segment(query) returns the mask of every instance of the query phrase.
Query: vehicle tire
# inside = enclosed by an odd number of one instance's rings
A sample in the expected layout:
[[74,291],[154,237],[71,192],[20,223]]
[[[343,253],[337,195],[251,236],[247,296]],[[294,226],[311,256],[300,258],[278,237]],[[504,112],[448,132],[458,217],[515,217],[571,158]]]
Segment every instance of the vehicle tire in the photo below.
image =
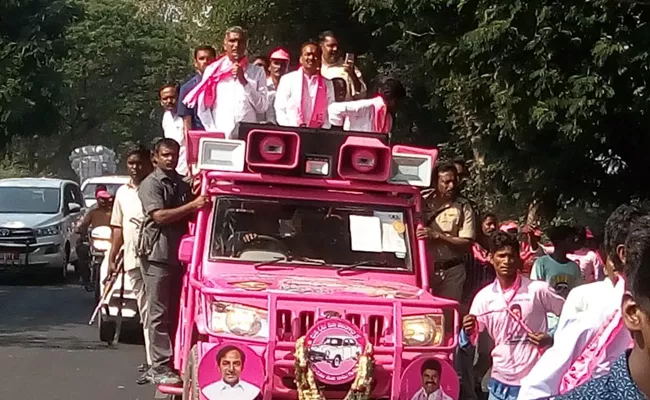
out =
[[63,265],[57,269],[52,271],[52,275],[51,275],[54,279],[55,283],[60,283],[65,284],[67,279],[67,269],[70,258],[70,246],[67,242],[64,249],[64,254],[62,262]]
[[68,272],[68,265],[70,262],[70,255],[71,251],[69,243],[66,243],[65,248],[65,253],[62,270],[61,273],[61,279],[63,283],[67,282],[68,275],[67,270]]
[[332,367],[337,368],[339,367],[342,361],[342,359],[340,355],[336,355],[332,361]]
[[186,363],[185,370],[183,376],[183,393],[182,400],[199,400],[200,396],[198,384],[198,368],[199,364],[198,355],[198,349],[197,344],[194,344],[190,351],[189,358]]
[[100,314],[98,320],[99,338],[101,342],[104,342],[108,344],[112,343],[115,335],[116,329],[116,321],[104,321]]

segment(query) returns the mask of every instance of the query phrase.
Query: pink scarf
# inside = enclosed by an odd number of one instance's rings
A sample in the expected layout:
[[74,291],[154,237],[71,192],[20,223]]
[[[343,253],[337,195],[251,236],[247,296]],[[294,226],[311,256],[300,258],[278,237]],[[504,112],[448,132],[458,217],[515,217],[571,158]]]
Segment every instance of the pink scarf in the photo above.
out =
[[391,127],[390,120],[387,110],[387,107],[383,98],[383,97],[378,95],[374,98],[373,107],[374,114],[373,129],[374,132],[385,133],[389,133]]
[[[605,352],[621,331],[625,328],[620,307],[620,305],[603,323],[598,331],[587,344],[578,358],[573,363],[567,372],[563,377],[560,386],[560,394],[563,394],[572,389],[585,383],[592,375],[595,372],[598,365],[606,356]],[[625,289],[625,280],[620,277],[615,287],[616,294],[622,296]]]
[[319,72],[318,77],[318,86],[311,117],[309,123],[305,123],[304,111],[302,108],[302,100],[305,96],[309,96],[307,79],[302,68],[299,68],[301,79],[301,94],[300,103],[298,107],[298,126],[306,126],[310,128],[319,128],[323,126],[328,105],[327,102],[327,89],[324,78]]
[[[190,108],[195,108],[197,104],[202,105],[201,109],[211,109],[216,103],[216,86],[223,78],[232,74],[234,64],[227,56],[224,56],[212,62],[206,69],[199,84],[194,87],[183,99],[183,103]],[[239,61],[240,68],[246,68],[249,60],[245,57]]]

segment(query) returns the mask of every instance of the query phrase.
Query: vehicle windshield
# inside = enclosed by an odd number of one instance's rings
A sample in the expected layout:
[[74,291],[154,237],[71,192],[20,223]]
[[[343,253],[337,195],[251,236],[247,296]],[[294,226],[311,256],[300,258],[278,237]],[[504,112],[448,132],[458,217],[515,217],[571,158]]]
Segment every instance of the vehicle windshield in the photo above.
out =
[[96,183],[90,183],[85,186],[83,190],[83,195],[84,199],[95,199],[95,192],[98,185],[106,186],[108,192],[115,196],[117,190],[124,184],[118,183],[103,183],[100,182]]
[[338,338],[327,338],[324,342],[324,344],[337,346],[342,344],[342,340]]
[[219,197],[215,203],[210,259],[226,258],[243,260],[259,264],[268,263],[279,264],[298,263],[316,267],[394,270],[412,271],[411,254],[408,235],[408,209],[392,206],[356,205],[335,202],[287,199],[268,199],[232,197]]
[[35,214],[54,214],[58,213],[60,206],[60,190],[56,188],[13,187],[0,187],[0,213]]

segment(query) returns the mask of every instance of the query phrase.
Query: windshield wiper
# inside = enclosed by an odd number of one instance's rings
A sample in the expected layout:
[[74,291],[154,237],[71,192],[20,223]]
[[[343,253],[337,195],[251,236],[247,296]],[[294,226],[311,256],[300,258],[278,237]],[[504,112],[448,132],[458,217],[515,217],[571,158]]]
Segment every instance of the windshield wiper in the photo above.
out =
[[263,266],[273,265],[282,262],[291,262],[295,261],[299,262],[315,264],[324,266],[329,264],[321,260],[317,260],[301,257],[296,257],[286,256],[284,257],[276,257],[272,260],[259,262],[253,265],[256,269]]
[[379,262],[380,261],[367,260],[363,260],[365,261],[360,261],[337,269],[337,273],[341,274],[340,273],[348,270],[352,270],[362,266],[371,265],[383,266],[387,266],[387,263],[385,261]]
[[286,257],[274,257],[274,259],[267,261],[258,262],[253,265],[257,269],[259,267],[277,264],[279,262],[283,261],[287,261],[290,259],[289,258],[285,256]]

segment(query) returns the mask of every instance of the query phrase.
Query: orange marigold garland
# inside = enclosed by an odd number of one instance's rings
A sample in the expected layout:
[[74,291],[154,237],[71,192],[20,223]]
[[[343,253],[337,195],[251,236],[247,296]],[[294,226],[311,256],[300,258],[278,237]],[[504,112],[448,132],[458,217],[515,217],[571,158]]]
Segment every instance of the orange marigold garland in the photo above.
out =
[[[299,400],[326,400],[316,381],[314,374],[309,365],[308,354],[305,344],[305,338],[302,337],[297,341],[294,355],[295,359],[295,381],[297,385],[298,397]],[[356,375],[351,387],[344,400],[368,400],[372,386],[373,378],[372,376],[374,367],[373,350],[372,344],[368,343],[360,356],[358,361]]]

